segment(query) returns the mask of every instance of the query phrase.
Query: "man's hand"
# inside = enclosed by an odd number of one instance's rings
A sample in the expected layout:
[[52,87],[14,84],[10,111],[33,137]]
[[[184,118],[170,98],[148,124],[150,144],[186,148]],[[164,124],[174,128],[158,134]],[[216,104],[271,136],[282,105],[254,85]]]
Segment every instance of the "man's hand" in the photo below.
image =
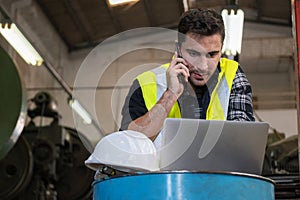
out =
[[184,77],[184,81],[188,82],[188,77],[190,76],[189,71],[189,69],[185,66],[187,66],[187,62],[182,58],[178,58],[178,56],[176,52],[175,53],[175,57],[171,62],[169,68],[168,68],[166,73],[167,79],[167,88],[178,97],[183,93],[184,87],[182,83],[181,84],[178,77],[181,73]]

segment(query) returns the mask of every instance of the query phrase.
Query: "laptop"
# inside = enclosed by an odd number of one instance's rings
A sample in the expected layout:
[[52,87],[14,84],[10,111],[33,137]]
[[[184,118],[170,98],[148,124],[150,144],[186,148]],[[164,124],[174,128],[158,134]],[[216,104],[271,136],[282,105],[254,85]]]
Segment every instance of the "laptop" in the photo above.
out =
[[207,120],[192,119],[172,118],[166,118],[162,131],[162,147],[159,151],[160,155],[160,168],[167,171],[174,170],[210,171],[217,172],[240,172],[260,175],[262,171],[269,126],[267,123],[263,122],[229,121]]

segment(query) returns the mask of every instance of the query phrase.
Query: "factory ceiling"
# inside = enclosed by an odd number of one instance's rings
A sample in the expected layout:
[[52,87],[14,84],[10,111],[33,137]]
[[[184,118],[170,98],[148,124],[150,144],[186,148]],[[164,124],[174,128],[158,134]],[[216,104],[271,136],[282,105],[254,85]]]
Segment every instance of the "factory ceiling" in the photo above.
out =
[[246,11],[245,18],[246,21],[291,26],[291,8],[290,1],[286,0],[242,0],[237,3],[229,0],[189,0],[185,1],[179,0],[140,0],[132,3],[115,6],[111,6],[107,0],[35,0],[42,10],[67,46],[70,51],[72,51],[94,46],[105,39],[120,32],[139,27],[162,27],[175,29],[178,21],[179,17],[185,8],[214,8],[218,10],[237,4],[239,8],[241,8]]

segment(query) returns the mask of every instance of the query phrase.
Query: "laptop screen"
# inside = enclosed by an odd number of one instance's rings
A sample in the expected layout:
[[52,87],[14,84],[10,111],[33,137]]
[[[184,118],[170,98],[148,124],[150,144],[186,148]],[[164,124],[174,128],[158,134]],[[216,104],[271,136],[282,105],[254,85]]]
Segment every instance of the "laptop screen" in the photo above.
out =
[[257,174],[261,174],[267,140],[269,124],[262,122],[230,121],[206,120],[174,118],[166,118],[163,129],[161,133],[163,142],[160,152],[160,168],[163,170],[180,170],[213,171],[220,171],[239,172]]

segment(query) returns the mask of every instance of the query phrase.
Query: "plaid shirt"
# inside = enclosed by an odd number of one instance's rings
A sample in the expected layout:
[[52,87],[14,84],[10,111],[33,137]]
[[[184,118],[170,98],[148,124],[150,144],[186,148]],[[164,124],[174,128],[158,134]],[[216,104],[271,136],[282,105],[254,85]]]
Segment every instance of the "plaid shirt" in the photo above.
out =
[[[229,101],[227,120],[246,121],[254,121],[252,105],[252,90],[250,85],[243,71],[240,66],[239,66],[234,79],[230,96]],[[142,91],[137,80],[135,80],[126,98],[125,103],[122,110],[122,116],[123,114],[120,130],[126,130],[130,122],[142,116],[148,112],[143,97]],[[217,82],[213,82],[209,85],[213,88],[203,87],[199,87],[199,90],[196,89],[196,95],[199,103],[199,107],[193,108],[195,117],[196,118],[206,119],[206,111],[209,104],[210,98],[209,89],[211,92],[215,86]],[[182,100],[182,96],[178,100],[180,107],[185,108],[184,103]],[[216,81],[217,79],[213,78],[210,80]],[[218,76],[217,69],[215,75]],[[187,105],[191,105],[190,101]]]
[[252,100],[252,90],[250,85],[247,79],[245,74],[239,66],[233,82],[231,93],[229,101],[229,106],[228,111],[227,120],[248,121],[255,121],[255,119],[253,115]]

